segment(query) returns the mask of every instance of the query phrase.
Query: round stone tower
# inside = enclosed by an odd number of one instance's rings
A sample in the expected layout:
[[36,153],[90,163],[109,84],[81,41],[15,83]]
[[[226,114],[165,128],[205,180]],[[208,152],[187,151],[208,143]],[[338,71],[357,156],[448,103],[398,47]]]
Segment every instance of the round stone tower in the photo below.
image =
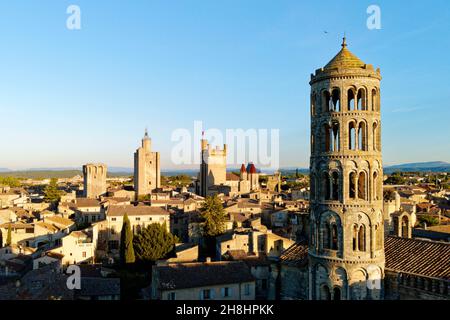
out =
[[361,299],[381,299],[384,274],[384,234],[382,192],[383,173],[382,168],[380,121],[380,70],[363,62],[349,51],[344,37],[341,51],[324,67],[317,70],[311,77],[311,156],[310,161],[311,201],[309,255],[309,299],[344,299],[348,300]]

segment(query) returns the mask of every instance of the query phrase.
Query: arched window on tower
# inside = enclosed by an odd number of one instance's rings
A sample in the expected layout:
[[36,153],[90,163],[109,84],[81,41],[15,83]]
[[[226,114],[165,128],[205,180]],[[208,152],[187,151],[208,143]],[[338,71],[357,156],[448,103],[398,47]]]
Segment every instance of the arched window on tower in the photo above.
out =
[[367,151],[367,133],[366,126],[365,122],[361,121],[359,124],[358,129],[358,150],[365,151]]
[[332,94],[332,111],[338,112],[341,111],[340,96],[340,90],[338,89],[333,89]]
[[353,90],[354,89],[349,89],[347,95],[347,110],[350,111],[355,110],[355,94]]
[[349,150],[356,150],[356,134],[355,121],[354,123],[353,121],[349,123],[348,136],[348,146]]
[[357,249],[358,230],[358,226],[356,225],[354,225],[353,228],[353,243],[352,241],[353,247],[353,251],[356,251]]
[[323,194],[325,198],[323,199],[327,200],[330,200],[331,196],[331,188],[330,177],[328,173],[326,172],[324,172],[322,176],[322,194]]
[[373,174],[373,182],[372,180],[373,186],[373,200],[379,200],[379,195],[378,178],[378,174],[379,173],[375,172]]
[[337,301],[341,300],[341,289],[337,287],[336,286],[333,290],[333,299]]
[[331,241],[332,241],[331,245],[331,249],[334,250],[338,250],[338,232],[337,225],[333,223],[331,231],[332,232],[331,237]]
[[332,173],[332,200],[339,200],[339,175],[336,171]]
[[311,115],[314,116],[315,116],[315,112],[316,100],[316,95],[314,92],[311,96]]
[[366,195],[367,193],[367,189],[366,187],[367,183],[366,179],[366,175],[364,171],[362,171],[359,173],[358,180],[358,199],[365,200],[367,199]]
[[323,284],[321,287],[320,296],[321,300],[331,300],[331,293],[329,287],[327,285]]
[[326,222],[323,231],[323,248],[326,249],[330,249],[331,233],[331,229],[329,224],[327,223]]
[[366,226],[362,225],[359,227],[358,236],[358,250],[361,251],[365,251],[366,249],[366,234],[365,227]]
[[381,151],[381,123],[378,123],[377,126],[376,139],[377,151]]
[[372,111],[377,111],[377,91],[376,89],[372,89]]
[[339,129],[339,123],[336,122],[332,124],[331,135],[332,142],[331,151],[339,151],[340,149],[339,134],[340,136]]
[[373,149],[374,151],[378,151],[378,147],[377,138],[378,135],[377,130],[378,132],[377,128],[377,124],[375,121],[373,124],[372,137],[373,145]]
[[327,112],[331,110],[331,96],[329,92],[325,90],[324,92],[323,90],[322,98],[323,104],[322,108],[323,112]]
[[356,178],[356,174],[355,172],[351,172],[349,175],[349,198],[351,199],[355,199],[356,197],[356,184],[355,182]]
[[359,111],[362,111],[367,110],[366,105],[366,96],[365,91],[364,89],[360,89],[358,90],[357,99],[357,107]]
[[401,224],[401,237],[405,238],[409,238],[409,220],[407,216],[403,216]]

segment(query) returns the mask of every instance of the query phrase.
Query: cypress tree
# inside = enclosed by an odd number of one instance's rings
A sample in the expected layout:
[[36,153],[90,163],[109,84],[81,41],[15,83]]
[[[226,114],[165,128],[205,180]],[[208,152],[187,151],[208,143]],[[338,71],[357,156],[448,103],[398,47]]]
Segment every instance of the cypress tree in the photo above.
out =
[[11,244],[12,240],[11,229],[11,223],[8,227],[8,230],[6,242],[6,246],[12,245]]
[[131,228],[131,224],[127,214],[125,214],[123,218],[123,224],[121,232],[120,253],[120,261],[122,265],[130,264],[135,262],[135,257],[133,245],[133,234]]

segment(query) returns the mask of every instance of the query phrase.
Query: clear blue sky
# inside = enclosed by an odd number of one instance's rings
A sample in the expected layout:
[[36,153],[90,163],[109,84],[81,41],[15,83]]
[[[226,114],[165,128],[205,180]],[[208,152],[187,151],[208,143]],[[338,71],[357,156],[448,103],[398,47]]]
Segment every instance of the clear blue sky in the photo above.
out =
[[[17,0],[0,2],[0,38],[2,42],[0,53],[0,167],[12,168],[78,166],[88,162],[104,162],[111,166],[132,166],[132,157],[147,125],[155,148],[161,152],[163,167],[170,168],[171,132],[177,128],[192,128],[194,120],[202,120],[208,128],[279,128],[281,137],[281,166],[307,167],[309,160],[309,74],[326,64],[339,50],[342,34],[346,31],[350,50],[364,61],[381,68],[383,78],[382,85],[383,156],[385,164],[438,160],[450,161],[450,5],[448,0],[418,1],[332,1],[214,0],[157,1],[147,0],[116,1],[112,0]],[[78,4],[82,12],[82,30],[72,32],[66,28],[66,10],[69,4]],[[371,30],[366,28],[367,6],[377,3],[381,8],[382,30]]]

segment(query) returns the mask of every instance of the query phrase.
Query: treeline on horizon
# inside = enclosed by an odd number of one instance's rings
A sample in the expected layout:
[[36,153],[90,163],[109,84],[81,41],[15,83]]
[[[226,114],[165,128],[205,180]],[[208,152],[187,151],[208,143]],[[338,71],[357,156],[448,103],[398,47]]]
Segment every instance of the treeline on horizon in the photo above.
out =
[[[21,180],[26,179],[30,179],[41,180],[55,178],[71,178],[78,175],[83,176],[82,170],[25,170],[23,171],[14,171],[0,172],[0,177],[6,178],[7,177],[16,178]],[[406,167],[402,168],[394,168],[384,167],[384,174],[393,174],[397,172],[413,174],[416,173],[420,174],[431,173],[450,173],[450,166],[444,167],[426,168],[410,168]],[[198,171],[194,170],[178,170],[176,171],[162,171],[161,175],[165,177],[196,176]],[[281,169],[280,171],[283,176],[291,176],[297,174],[308,175],[310,170],[303,168],[297,169]],[[125,177],[132,177],[134,173],[128,172],[108,172],[108,178]],[[238,170],[227,170],[230,172],[238,173]]]

